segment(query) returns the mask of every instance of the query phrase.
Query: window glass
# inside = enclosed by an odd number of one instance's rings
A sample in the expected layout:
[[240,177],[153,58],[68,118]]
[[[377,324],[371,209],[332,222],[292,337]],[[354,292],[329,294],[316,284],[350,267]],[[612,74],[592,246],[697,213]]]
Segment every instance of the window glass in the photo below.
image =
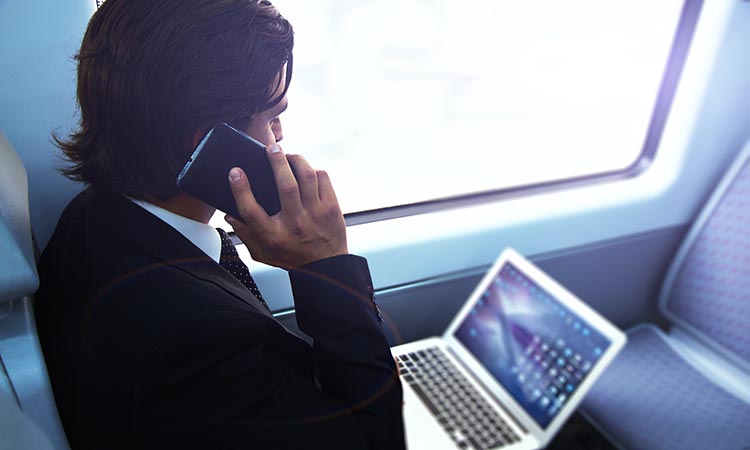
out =
[[282,118],[285,132],[284,151],[304,154],[314,166],[328,170],[333,180],[344,212],[350,213],[627,168],[639,157],[682,7],[682,0],[647,1],[574,0],[569,2],[514,0],[379,0],[354,2],[341,0],[277,0],[273,1],[296,28],[294,79],[289,92],[291,106]]
[[[609,0],[461,0],[362,0],[276,0],[272,1],[295,28],[294,74],[289,93],[289,109],[281,116],[284,132],[282,145],[287,153],[302,153],[313,166],[330,173],[343,213],[355,213],[628,169],[640,158],[683,5],[682,0],[635,0],[628,2]],[[223,223],[221,213],[213,221]]]

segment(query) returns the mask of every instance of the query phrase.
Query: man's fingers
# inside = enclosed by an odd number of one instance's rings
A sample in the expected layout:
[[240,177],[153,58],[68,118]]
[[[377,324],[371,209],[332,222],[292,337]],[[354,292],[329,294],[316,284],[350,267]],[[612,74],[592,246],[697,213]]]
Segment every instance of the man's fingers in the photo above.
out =
[[286,157],[278,144],[273,144],[267,149],[269,161],[271,165],[278,190],[282,210],[290,214],[296,215],[301,213],[302,209],[302,205],[299,191],[299,187]]
[[256,227],[262,226],[264,219],[267,219],[267,214],[263,208],[258,204],[253,194],[246,175],[242,169],[236,167],[231,169],[228,175],[231,189],[239,212],[241,216],[240,219],[249,224],[255,224]]
[[288,155],[288,159],[292,168],[299,187],[300,195],[302,203],[305,207],[315,207],[320,203],[318,182],[316,172],[309,164],[303,156],[299,155]]
[[224,220],[232,227],[236,234],[242,238],[242,236],[246,236],[250,237],[252,233],[252,229],[251,229],[243,222],[239,219],[238,219],[228,214],[224,216]]
[[329,176],[326,171],[322,170],[316,170],[318,186],[319,196],[320,200],[325,204],[334,204],[338,206],[338,201],[331,181]]

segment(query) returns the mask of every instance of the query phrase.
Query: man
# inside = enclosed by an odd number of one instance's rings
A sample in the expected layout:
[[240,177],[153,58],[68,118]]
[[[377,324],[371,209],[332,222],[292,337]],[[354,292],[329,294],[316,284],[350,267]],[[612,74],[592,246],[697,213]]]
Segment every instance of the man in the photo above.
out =
[[[136,449],[239,449],[256,448],[395,449],[404,448],[400,383],[379,320],[365,259],[348,254],[345,225],[327,174],[311,168],[301,156],[286,156],[278,143],[283,137],[279,116],[287,106],[286,92],[292,75],[292,27],[269,2],[253,0],[107,0],[90,21],[78,57],[78,95],[81,127],[69,138],[57,140],[71,164],[63,172],[88,186],[67,207],[40,262],[41,286],[36,307],[39,330],[61,418],[73,450]],[[315,340],[312,347],[289,332],[272,317],[246,273],[244,284],[221,265],[224,252],[234,248],[207,223],[215,209],[175,188],[176,175],[206,131],[217,122],[230,122],[266,145],[280,194],[282,211],[270,218],[256,202],[244,173],[236,168],[228,173],[241,217],[227,218],[256,260],[288,269],[300,328]]]

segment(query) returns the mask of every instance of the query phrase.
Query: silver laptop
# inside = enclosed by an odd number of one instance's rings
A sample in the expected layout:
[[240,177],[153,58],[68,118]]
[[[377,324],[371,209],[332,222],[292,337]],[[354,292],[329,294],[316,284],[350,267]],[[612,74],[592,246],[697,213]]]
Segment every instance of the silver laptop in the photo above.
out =
[[408,448],[412,450],[467,449],[537,449],[547,445],[625,343],[626,337],[621,331],[514,250],[506,248],[476,288],[443,335],[393,347],[392,352],[397,359],[404,388],[404,414]]

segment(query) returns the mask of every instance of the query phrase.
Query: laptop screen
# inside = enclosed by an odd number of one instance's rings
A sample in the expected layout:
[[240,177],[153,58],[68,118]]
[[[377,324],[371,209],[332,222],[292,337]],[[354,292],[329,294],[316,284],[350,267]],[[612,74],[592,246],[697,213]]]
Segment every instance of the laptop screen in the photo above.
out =
[[491,373],[542,428],[546,428],[610,345],[610,341],[569,308],[565,306],[510,262],[506,262],[456,330],[454,335]]

